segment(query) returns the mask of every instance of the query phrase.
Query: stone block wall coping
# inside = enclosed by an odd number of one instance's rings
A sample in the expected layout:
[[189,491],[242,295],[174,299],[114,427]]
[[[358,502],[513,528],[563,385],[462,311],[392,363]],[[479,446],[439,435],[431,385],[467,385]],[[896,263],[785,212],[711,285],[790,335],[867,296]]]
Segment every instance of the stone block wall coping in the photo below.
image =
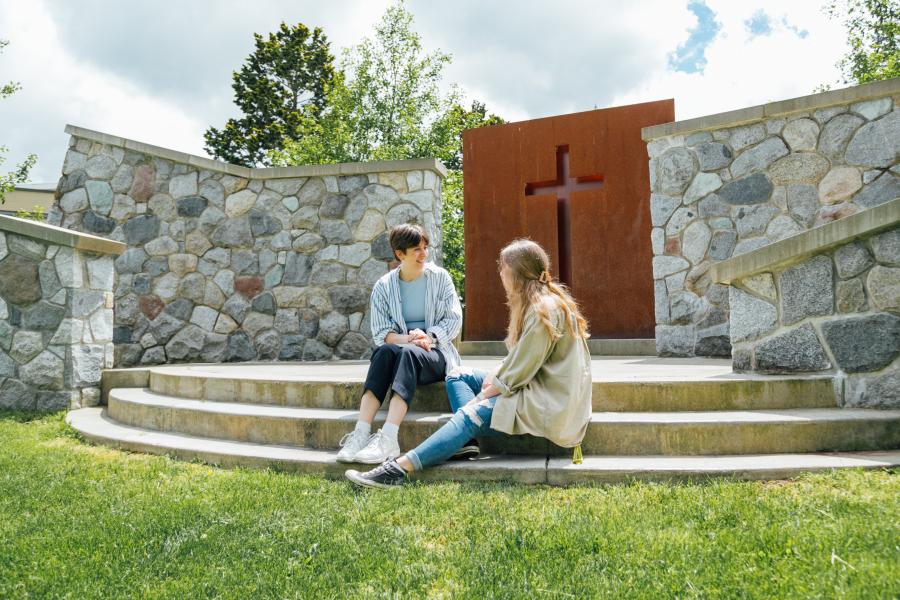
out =
[[712,265],[709,272],[713,281],[725,284],[780,266],[801,261],[811,256],[859,237],[891,227],[900,222],[900,198],[844,218],[839,219],[797,234],[755,250],[731,258]]
[[664,137],[688,134],[701,131],[729,128],[744,125],[794,113],[820,109],[831,106],[863,101],[880,97],[889,96],[900,93],[900,77],[886,80],[784,100],[696,118],[642,128],[642,139],[647,142]]
[[0,231],[8,232],[36,239],[46,243],[50,243],[69,247],[88,252],[112,255],[120,255],[127,249],[127,245],[120,242],[48,224],[10,216],[0,215]]
[[79,127],[70,124],[65,127],[65,132],[70,135],[189,165],[201,169],[229,174],[234,176],[251,179],[268,179],[354,175],[384,172],[401,172],[419,170],[431,170],[444,179],[448,173],[443,164],[436,158],[348,163],[265,168],[249,168],[165,148]]

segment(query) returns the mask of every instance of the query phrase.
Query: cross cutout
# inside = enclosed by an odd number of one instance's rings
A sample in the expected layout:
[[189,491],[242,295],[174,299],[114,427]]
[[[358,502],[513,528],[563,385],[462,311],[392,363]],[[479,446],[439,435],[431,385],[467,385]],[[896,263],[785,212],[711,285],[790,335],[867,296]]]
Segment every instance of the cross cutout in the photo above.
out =
[[591,175],[572,178],[569,173],[569,150],[568,145],[560,145],[556,149],[557,175],[556,180],[531,182],[525,184],[525,197],[555,194],[557,199],[557,221],[559,278],[565,284],[571,286],[572,235],[571,216],[571,192],[603,188],[604,175]]

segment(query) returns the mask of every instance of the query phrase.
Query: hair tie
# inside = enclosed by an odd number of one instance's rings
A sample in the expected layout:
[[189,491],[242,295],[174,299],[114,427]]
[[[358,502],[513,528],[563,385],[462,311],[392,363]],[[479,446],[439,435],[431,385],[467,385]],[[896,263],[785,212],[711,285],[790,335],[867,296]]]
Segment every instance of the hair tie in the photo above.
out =
[[539,278],[539,281],[544,284],[548,284],[552,281],[552,277],[548,271],[544,270],[541,274]]

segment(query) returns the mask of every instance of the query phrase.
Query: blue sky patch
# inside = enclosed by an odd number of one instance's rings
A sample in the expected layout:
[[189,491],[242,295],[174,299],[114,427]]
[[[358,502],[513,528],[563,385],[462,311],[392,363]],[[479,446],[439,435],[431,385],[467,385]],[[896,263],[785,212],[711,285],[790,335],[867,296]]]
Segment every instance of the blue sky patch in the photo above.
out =
[[701,0],[688,3],[688,9],[697,16],[698,23],[690,32],[689,38],[668,56],[670,69],[687,73],[702,73],[707,63],[705,51],[721,28],[721,24],[715,20],[715,13]]
[[770,17],[762,10],[760,9],[753,14],[750,19],[744,21],[744,24],[750,32],[753,37],[767,35],[772,32],[772,25]]

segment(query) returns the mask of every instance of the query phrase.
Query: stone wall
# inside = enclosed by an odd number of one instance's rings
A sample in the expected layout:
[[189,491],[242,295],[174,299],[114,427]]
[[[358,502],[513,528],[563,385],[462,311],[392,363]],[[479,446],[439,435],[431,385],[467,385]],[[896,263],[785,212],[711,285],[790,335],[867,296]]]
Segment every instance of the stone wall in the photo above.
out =
[[48,219],[63,226],[126,242],[128,249],[116,260],[115,323],[115,366],[177,362],[354,359],[367,357],[372,343],[367,309],[372,284],[386,272],[393,257],[386,235],[390,227],[405,222],[419,222],[431,232],[434,261],[440,263],[440,231],[442,166],[434,159],[267,169],[248,169],[69,126],[66,131],[72,134],[57,192],[58,200]]
[[735,370],[771,373],[837,371],[845,378],[844,403],[853,406],[883,406],[900,407],[900,272],[900,226],[896,225],[888,231],[860,238],[794,264],[733,281],[730,288],[731,330]]
[[900,197],[900,80],[890,80],[742,110],[643,130],[650,159],[652,235],[657,350],[660,355],[730,356],[728,288],[710,279],[709,266],[812,228],[848,216]]
[[115,275],[114,256],[124,250],[124,245],[89,236],[81,235],[43,224],[0,215],[0,407],[24,410],[53,410],[94,405],[100,400],[100,370],[113,365],[113,296]]

